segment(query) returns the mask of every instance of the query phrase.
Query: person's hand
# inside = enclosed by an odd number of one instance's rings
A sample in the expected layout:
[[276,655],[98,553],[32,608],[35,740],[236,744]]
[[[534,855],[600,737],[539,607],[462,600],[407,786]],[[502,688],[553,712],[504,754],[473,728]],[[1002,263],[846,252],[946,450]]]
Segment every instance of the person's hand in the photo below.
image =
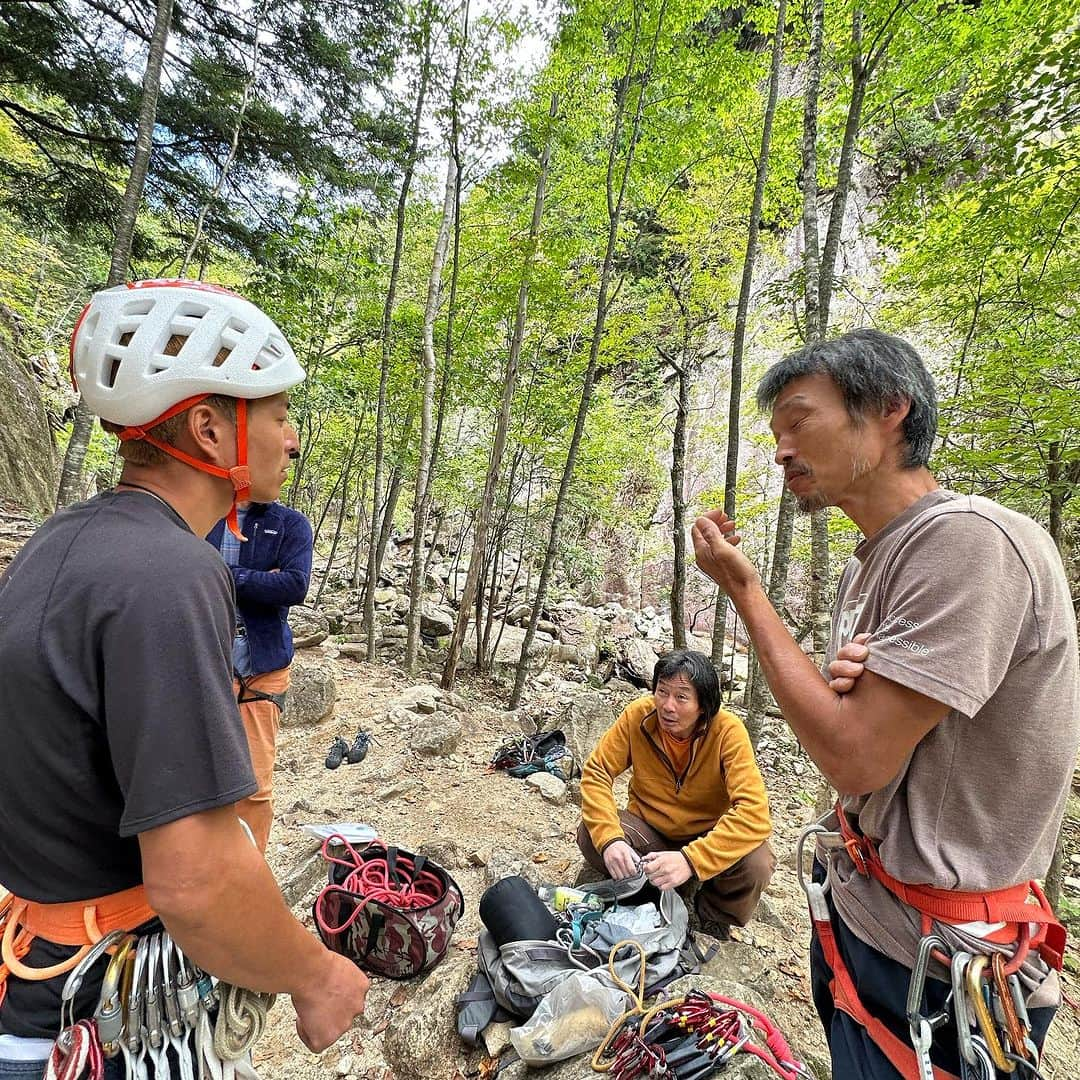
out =
[[869,655],[869,649],[866,644],[872,636],[870,633],[862,633],[857,635],[849,642],[840,648],[835,659],[829,664],[829,688],[839,694],[845,694],[852,690],[858,678],[863,674],[865,661]]
[[618,840],[609,845],[603,852],[603,858],[605,866],[612,879],[618,880],[635,876],[638,871],[638,857],[631,845],[624,840]]
[[296,1028],[299,1038],[313,1053],[320,1053],[335,1042],[350,1029],[355,1019],[363,1013],[370,980],[353,962],[341,955],[327,951],[325,967],[318,985],[308,992],[291,996],[297,1016]]
[[651,884],[662,890],[675,888],[689,880],[693,873],[691,866],[681,851],[663,851],[647,853],[642,859],[642,865]]
[[735,521],[731,519],[721,510],[714,510],[696,519],[691,533],[698,567],[714,581],[729,595],[749,585],[760,584],[760,579],[757,569],[738,547],[741,540]]

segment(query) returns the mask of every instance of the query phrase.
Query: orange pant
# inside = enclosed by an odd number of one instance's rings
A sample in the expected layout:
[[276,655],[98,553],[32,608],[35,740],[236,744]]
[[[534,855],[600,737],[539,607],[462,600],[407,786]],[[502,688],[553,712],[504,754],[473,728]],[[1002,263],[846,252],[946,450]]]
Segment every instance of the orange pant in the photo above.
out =
[[[250,754],[258,789],[254,794],[237,804],[237,811],[251,829],[260,851],[265,853],[273,820],[272,799],[272,787],[277,735],[280,721],[280,711],[274,701],[256,700],[239,704],[239,709],[247,736]],[[251,677],[247,681],[248,688],[266,693],[284,694],[290,684],[289,667]],[[240,684],[234,680],[234,690],[239,696]]]

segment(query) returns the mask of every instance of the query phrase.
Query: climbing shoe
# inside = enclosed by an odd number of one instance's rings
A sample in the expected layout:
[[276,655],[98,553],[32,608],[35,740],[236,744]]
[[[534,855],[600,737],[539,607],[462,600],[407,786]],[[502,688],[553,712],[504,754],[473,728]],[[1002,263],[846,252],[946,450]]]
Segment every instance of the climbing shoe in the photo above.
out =
[[336,736],[333,741],[326,756],[325,764],[328,769],[336,769],[341,765],[344,759],[350,755],[350,750],[349,746],[342,737]]
[[366,756],[370,746],[371,738],[370,734],[362,730],[359,730],[351,746],[347,750],[347,761],[351,764],[356,764],[362,762]]

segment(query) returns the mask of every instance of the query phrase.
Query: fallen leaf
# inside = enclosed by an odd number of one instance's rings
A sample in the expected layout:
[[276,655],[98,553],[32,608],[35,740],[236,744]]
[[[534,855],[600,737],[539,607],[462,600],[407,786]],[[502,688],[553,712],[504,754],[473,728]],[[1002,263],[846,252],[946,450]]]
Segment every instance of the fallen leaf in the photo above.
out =
[[547,861],[549,857],[546,853],[536,853],[532,858],[533,863],[542,863]]
[[408,999],[408,992],[407,988],[403,986],[399,986],[394,991],[389,1002],[390,1006],[394,1008],[400,1008]]

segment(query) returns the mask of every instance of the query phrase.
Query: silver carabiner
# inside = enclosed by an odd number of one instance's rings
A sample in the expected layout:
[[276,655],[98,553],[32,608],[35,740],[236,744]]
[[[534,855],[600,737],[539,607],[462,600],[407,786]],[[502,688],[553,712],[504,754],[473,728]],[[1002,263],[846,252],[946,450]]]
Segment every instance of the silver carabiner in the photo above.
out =
[[118,929],[110,932],[99,939],[80,960],[67,977],[61,994],[61,1012],[60,1016],[62,1029],[74,1026],[74,999],[81,989],[84,981],[90,970],[106,951],[120,942],[128,932]]
[[930,1050],[934,1031],[949,1020],[948,1004],[953,997],[951,985],[945,1005],[941,1011],[929,1017],[922,1015],[922,1003],[925,993],[925,984],[933,950],[938,949],[948,956],[950,948],[940,936],[930,933],[920,940],[910,979],[906,1007],[906,1013],[913,1045],[916,1051],[922,1080],[933,1080],[933,1069],[930,1058]]

